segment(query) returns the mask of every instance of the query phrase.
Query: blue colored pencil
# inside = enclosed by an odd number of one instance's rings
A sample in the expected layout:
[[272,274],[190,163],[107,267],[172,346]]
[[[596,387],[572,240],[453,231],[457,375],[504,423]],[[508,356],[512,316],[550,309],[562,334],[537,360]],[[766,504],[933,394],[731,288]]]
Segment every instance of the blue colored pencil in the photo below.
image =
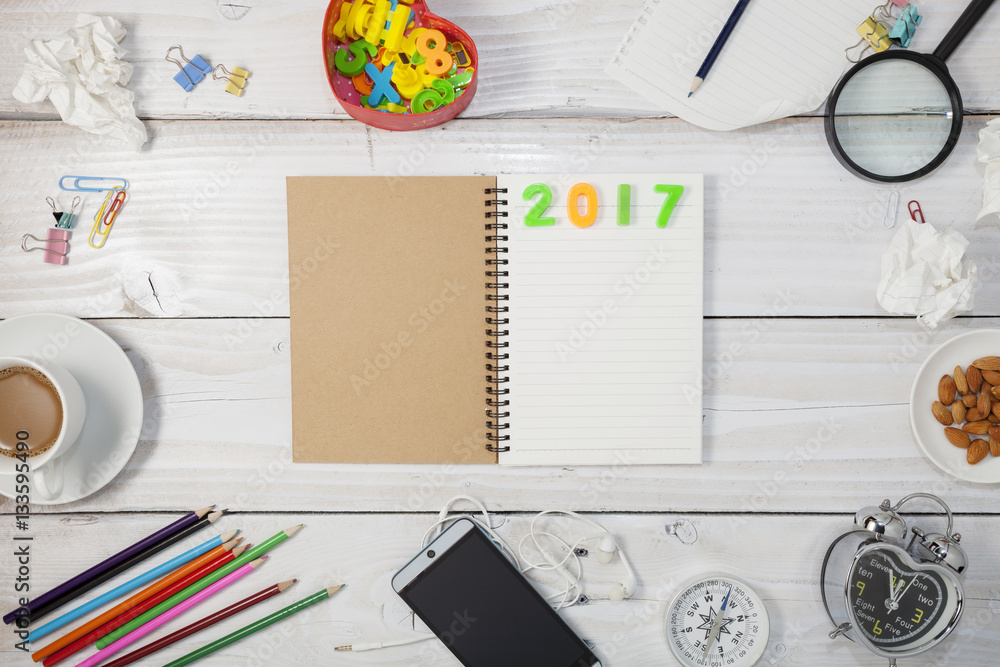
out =
[[737,4],[723,28],[720,34],[712,46],[696,75],[693,81],[688,97],[690,97],[700,87],[712,66],[725,45],[741,16],[751,0],[739,0]]
[[233,530],[209,540],[198,546],[158,566],[87,603],[31,631],[26,640],[30,642],[36,641],[89,612],[147,583],[180,567],[194,559],[232,539],[238,531]]

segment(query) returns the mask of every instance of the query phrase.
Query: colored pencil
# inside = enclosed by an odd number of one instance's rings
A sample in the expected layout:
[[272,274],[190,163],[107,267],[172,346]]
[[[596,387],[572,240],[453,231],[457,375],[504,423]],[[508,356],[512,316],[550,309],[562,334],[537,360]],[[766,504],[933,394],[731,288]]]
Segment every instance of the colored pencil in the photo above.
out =
[[75,667],[94,667],[112,655],[183,613],[253,571],[263,563],[267,555],[248,563],[159,616],[81,662]]
[[183,667],[212,653],[290,616],[314,604],[327,599],[343,588],[343,585],[324,589],[310,596],[219,639],[204,646],[169,663],[163,667]]
[[[167,574],[200,556],[234,538],[238,531],[232,530],[205,542],[121,585],[30,632],[27,638],[27,642],[35,642],[70,622],[162,576]],[[198,525],[197,523],[163,541],[161,545],[174,542],[177,538],[182,539],[187,530]]]
[[85,593],[129,570],[136,565],[182,541],[214,522],[223,515],[222,511],[210,513],[205,517],[163,540],[138,553],[74,589],[70,592],[51,601],[32,611],[29,617],[32,623],[79,597]]
[[280,532],[253,548],[245,552],[242,556],[171,597],[98,641],[97,648],[101,649],[160,615],[174,606],[192,596],[248,562],[259,557],[275,546],[293,536],[302,526],[301,524]]
[[166,647],[213,625],[225,619],[260,603],[282,592],[295,583],[297,579],[293,579],[282,582],[260,591],[234,604],[189,625],[143,647],[127,654],[108,663],[103,667],[123,667],[152,654]]
[[37,661],[44,658],[44,664],[48,667],[57,663],[87,646],[171,595],[235,559],[242,553],[243,547],[234,547],[233,540],[217,550],[213,550],[93,620],[69,633],[64,637],[32,655],[33,660]]
[[161,541],[201,519],[213,509],[215,505],[190,512],[179,519],[70,579],[38,597],[33,599],[27,604],[6,614],[3,618],[4,624],[9,624],[23,616],[32,616],[34,610],[52,600],[69,593],[86,582],[134,555]]
[[716,40],[712,46],[693,80],[692,84],[688,97],[694,94],[702,84],[712,66],[726,44],[741,16],[751,0],[740,0],[737,4]]

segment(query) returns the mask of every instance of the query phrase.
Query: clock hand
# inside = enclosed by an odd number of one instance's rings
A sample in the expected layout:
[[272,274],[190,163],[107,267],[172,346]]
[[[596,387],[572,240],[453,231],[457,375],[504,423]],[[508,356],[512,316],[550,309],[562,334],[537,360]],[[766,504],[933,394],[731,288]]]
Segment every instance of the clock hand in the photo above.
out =
[[897,602],[902,599],[902,598],[919,575],[918,573],[914,573],[914,575],[906,586],[905,588],[904,588],[892,598],[892,602]]
[[729,598],[732,591],[732,586],[721,603],[719,611],[716,616],[711,628],[709,637],[706,644],[703,654],[703,661],[708,658],[708,654],[714,642],[716,635],[719,631],[724,618],[724,613],[727,607]]

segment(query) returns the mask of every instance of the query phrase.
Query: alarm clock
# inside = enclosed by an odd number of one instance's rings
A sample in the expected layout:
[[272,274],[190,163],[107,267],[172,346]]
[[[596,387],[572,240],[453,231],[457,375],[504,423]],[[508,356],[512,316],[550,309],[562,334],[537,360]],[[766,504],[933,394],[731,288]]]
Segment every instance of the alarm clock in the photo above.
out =
[[[828,549],[821,572],[822,597],[828,614],[836,628],[830,634],[831,639],[846,637],[895,665],[897,659],[916,655],[935,647],[952,633],[960,620],[965,606],[962,575],[967,565],[966,553],[959,544],[961,536],[953,531],[953,515],[943,500],[931,494],[915,493],[905,497],[894,506],[886,499],[879,507],[864,507],[855,516],[855,528],[837,538]],[[948,518],[945,533],[926,532],[914,525],[907,542],[907,526],[898,511],[902,505],[915,498],[923,498],[938,503]]]

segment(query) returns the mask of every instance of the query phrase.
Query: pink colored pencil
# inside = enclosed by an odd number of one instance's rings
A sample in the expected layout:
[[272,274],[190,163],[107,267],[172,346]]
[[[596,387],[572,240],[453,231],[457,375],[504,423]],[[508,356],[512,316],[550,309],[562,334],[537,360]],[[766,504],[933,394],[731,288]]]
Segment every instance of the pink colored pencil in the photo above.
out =
[[256,569],[267,557],[265,556],[248,563],[154,619],[121,638],[79,663],[76,667],[94,667],[112,655],[158,628],[211,596]]

